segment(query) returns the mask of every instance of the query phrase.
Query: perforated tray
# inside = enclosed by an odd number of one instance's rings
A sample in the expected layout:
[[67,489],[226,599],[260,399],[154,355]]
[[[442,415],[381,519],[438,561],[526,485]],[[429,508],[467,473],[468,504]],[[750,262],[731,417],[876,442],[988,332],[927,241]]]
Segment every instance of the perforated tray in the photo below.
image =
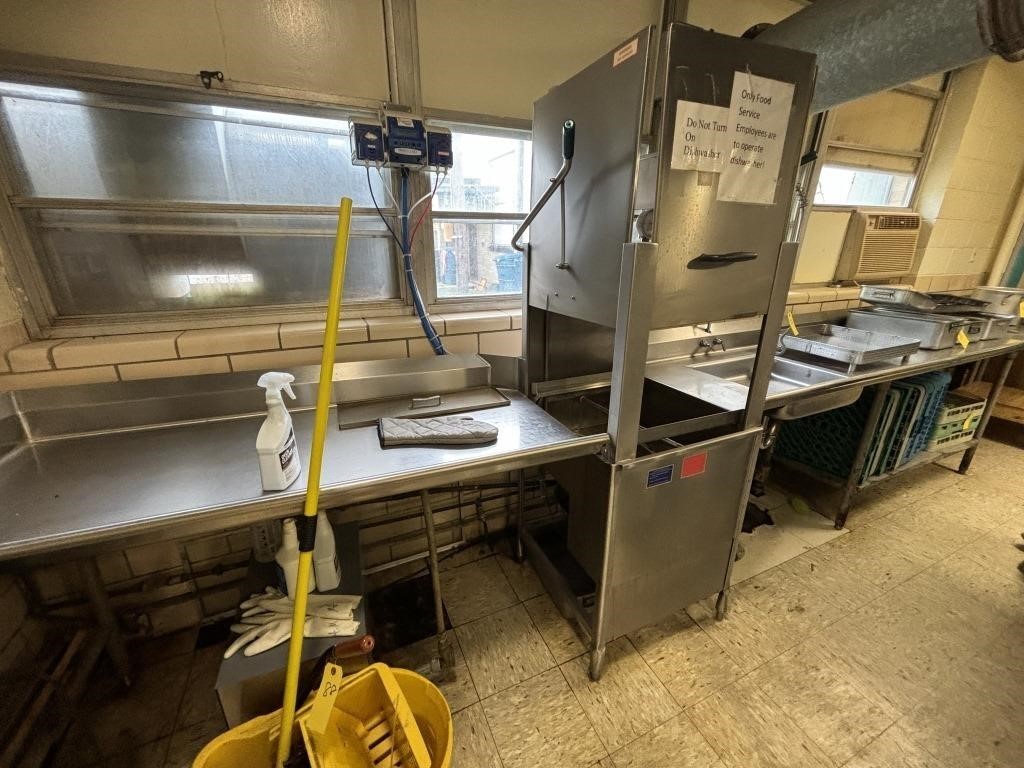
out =
[[828,324],[816,324],[798,329],[801,335],[795,336],[787,332],[780,339],[781,345],[787,349],[826,359],[847,363],[850,373],[860,365],[900,357],[904,361],[919,348],[921,342],[910,338]]

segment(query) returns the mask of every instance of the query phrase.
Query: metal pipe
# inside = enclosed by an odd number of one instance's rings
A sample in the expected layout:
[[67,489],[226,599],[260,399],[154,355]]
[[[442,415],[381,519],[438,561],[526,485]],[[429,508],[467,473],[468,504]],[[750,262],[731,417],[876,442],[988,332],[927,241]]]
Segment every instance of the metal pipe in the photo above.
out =
[[818,58],[818,77],[810,111],[820,112],[846,102],[933,74],[961,67],[996,53],[1011,61],[1019,61],[1024,55],[1024,0],[819,0],[758,34],[757,41],[815,53]]

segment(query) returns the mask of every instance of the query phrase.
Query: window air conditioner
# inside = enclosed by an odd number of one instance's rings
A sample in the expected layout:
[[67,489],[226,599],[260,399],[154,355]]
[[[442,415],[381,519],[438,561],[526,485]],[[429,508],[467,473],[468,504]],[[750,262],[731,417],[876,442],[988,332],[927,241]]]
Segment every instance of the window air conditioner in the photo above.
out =
[[906,277],[911,274],[921,225],[920,215],[916,213],[881,213],[856,210],[853,214],[845,238],[836,275],[838,281],[868,281]]

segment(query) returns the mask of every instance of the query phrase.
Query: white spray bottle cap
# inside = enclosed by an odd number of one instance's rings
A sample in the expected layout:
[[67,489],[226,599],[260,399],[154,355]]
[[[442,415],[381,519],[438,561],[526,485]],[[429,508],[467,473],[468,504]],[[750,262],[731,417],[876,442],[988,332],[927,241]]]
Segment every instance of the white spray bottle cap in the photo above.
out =
[[266,389],[266,399],[268,403],[274,400],[281,400],[280,392],[282,390],[287,393],[290,398],[295,399],[295,395],[291,387],[294,377],[292,374],[281,372],[267,372],[262,375],[257,382],[259,386]]

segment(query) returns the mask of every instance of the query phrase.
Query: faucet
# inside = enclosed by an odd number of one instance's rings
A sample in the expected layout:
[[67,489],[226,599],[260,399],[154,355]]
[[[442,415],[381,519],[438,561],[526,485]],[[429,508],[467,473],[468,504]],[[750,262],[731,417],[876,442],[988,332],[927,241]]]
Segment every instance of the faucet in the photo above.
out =
[[715,337],[709,340],[705,338],[699,341],[699,347],[713,352],[716,347],[720,347],[722,352],[727,351],[724,341],[721,337]]

